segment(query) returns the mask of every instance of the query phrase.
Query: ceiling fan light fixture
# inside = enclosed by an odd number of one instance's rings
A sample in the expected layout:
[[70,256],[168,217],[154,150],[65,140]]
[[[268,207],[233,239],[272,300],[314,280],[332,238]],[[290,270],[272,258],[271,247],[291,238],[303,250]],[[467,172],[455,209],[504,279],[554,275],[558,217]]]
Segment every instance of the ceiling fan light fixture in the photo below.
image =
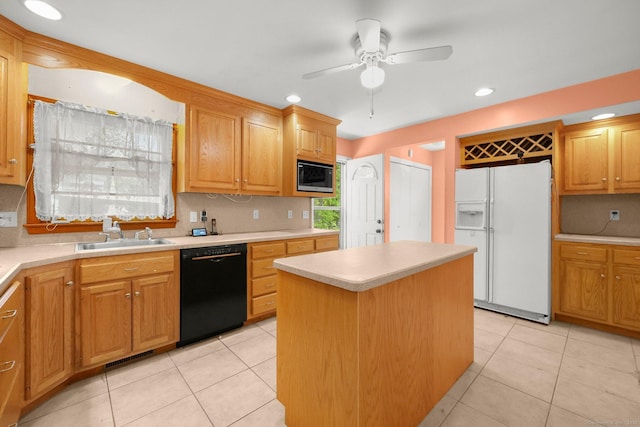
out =
[[480,97],[486,96],[492,94],[494,91],[494,89],[485,87],[486,88],[481,88],[477,90],[474,94],[475,96]]
[[361,84],[366,88],[371,89],[379,87],[384,81],[385,77],[385,73],[383,69],[376,65],[372,65],[363,70],[360,76],[361,80]]
[[43,1],[37,0],[26,0],[22,3],[24,3],[25,7],[33,13],[43,18],[56,21],[62,18],[61,12],[51,5]]

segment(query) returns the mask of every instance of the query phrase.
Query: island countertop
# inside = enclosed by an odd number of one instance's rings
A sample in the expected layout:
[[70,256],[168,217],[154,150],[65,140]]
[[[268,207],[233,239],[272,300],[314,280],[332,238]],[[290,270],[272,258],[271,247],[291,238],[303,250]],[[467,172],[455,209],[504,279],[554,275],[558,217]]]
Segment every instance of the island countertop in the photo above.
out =
[[477,248],[472,246],[411,241],[398,241],[375,245],[292,257],[275,260],[273,265],[278,269],[320,282],[355,292],[365,291],[376,287],[449,262],[477,252]]

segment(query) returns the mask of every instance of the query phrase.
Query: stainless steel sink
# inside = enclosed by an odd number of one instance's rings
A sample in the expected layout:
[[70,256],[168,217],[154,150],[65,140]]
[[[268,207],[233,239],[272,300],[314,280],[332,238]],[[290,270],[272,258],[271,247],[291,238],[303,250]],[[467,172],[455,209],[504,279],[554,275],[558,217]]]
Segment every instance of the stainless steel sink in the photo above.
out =
[[97,242],[77,243],[75,250],[78,251],[94,250],[116,248],[156,245],[173,244],[173,242],[162,238],[158,238],[154,239],[147,239],[143,240],[131,239],[125,239],[102,242]]

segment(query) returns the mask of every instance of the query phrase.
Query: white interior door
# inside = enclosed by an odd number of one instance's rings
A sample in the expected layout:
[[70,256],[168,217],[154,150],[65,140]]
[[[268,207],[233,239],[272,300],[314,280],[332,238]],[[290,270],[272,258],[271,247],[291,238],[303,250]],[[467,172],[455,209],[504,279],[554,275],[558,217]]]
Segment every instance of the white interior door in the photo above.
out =
[[431,194],[432,186],[430,166],[392,157],[390,161],[390,195],[389,241],[406,240],[411,240],[431,242]]
[[364,246],[382,243],[384,238],[384,156],[380,154],[347,161],[345,178],[346,204],[344,208],[346,215],[345,234],[347,248]]

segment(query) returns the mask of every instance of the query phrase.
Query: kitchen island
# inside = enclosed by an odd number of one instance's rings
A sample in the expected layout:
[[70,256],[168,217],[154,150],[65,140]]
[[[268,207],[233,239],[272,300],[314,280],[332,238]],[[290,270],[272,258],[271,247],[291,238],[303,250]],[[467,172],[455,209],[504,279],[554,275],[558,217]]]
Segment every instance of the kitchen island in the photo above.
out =
[[284,405],[286,426],[417,426],[473,361],[473,254],[477,248],[469,246],[403,241],[276,260],[273,265],[279,269],[277,340],[277,398]]

